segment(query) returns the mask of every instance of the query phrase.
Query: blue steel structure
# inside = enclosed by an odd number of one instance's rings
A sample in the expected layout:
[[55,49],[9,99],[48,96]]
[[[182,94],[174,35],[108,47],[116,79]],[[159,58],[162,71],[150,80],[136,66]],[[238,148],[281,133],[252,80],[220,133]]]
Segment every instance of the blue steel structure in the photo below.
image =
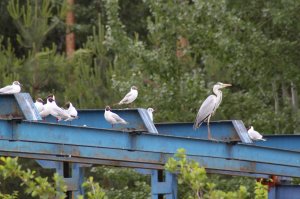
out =
[[[300,136],[296,135],[290,136],[266,136],[269,141],[252,143],[242,122],[237,120],[215,122],[211,122],[211,130],[214,137],[220,140],[220,142],[214,142],[206,139],[207,128],[204,123],[198,130],[194,131],[191,123],[179,123],[153,124],[145,109],[135,109],[113,110],[130,123],[127,126],[119,125],[112,129],[110,124],[104,120],[104,110],[79,110],[79,119],[69,122],[63,122],[57,123],[53,117],[49,117],[43,122],[39,116],[31,98],[26,92],[12,95],[0,95],[0,155],[13,156],[36,159],[40,165],[46,168],[54,168],[64,177],[68,187],[68,198],[73,198],[81,192],[80,185],[83,179],[83,168],[92,164],[97,164],[146,169],[150,169],[152,192],[152,199],[161,199],[164,194],[167,199],[177,199],[177,182],[175,174],[166,173],[164,179],[161,172],[167,159],[173,156],[178,148],[185,148],[189,158],[198,162],[210,172],[231,175],[237,175],[267,178],[272,175],[294,177],[300,177],[300,157],[299,146]],[[282,199],[288,192],[296,193],[300,190],[298,186],[279,185],[271,189],[269,199]],[[293,199],[292,193],[288,198]]]

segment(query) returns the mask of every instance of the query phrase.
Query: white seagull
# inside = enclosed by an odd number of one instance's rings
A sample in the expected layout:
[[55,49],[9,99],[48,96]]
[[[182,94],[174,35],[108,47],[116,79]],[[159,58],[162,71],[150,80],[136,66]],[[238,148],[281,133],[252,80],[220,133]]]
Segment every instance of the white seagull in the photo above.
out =
[[265,141],[267,140],[262,138],[264,137],[258,132],[254,130],[253,126],[250,126],[250,128],[248,130],[249,137],[253,140],[258,140]]
[[78,113],[76,109],[72,104],[71,102],[67,102],[66,105],[67,108],[66,111],[70,116],[71,117],[65,120],[66,121],[71,121],[75,119],[78,119]]
[[55,101],[52,97],[49,97],[48,96],[46,105],[44,105],[44,111],[43,111],[39,114],[43,117],[45,117],[50,114],[56,118],[57,118],[57,121],[66,120],[71,118],[71,117],[67,112],[67,111],[57,106],[56,102]]
[[0,88],[0,93],[6,94],[10,94],[19,93],[21,90],[21,84],[17,81],[15,81],[11,84],[13,85],[9,85],[2,88]]
[[116,124],[125,124],[125,125],[129,123],[127,122],[118,115],[115,113],[111,112],[111,108],[108,106],[106,106],[105,110],[104,117],[108,123],[109,122],[112,126],[113,129],[113,125]]
[[129,104],[131,103],[137,98],[138,94],[138,88],[136,86],[132,86],[130,92],[128,92],[122,100],[118,103],[119,105],[124,104]]
[[153,122],[153,112],[156,111],[152,108],[148,108],[147,111],[152,122]]
[[41,98],[37,98],[35,103],[34,103],[39,113],[43,111],[44,109],[44,104],[43,104],[44,102]]
[[53,98],[52,97],[48,97],[47,100],[46,105],[45,103],[43,107],[45,108],[40,112],[40,116],[43,118],[44,118],[51,114],[51,103],[53,100]]

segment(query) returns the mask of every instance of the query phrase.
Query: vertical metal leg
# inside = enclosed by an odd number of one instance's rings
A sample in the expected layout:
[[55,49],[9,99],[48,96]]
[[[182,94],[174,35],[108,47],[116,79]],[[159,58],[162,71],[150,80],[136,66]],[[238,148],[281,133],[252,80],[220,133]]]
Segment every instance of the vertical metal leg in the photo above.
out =
[[82,185],[82,184],[84,180],[84,170],[83,166],[87,166],[86,165],[82,165],[77,163],[74,164],[73,162],[72,169],[72,174],[73,174],[72,176],[73,180],[78,182],[77,185],[77,187],[75,191],[73,191],[73,197],[74,199],[78,197],[80,195],[84,195],[84,191],[81,185]]
[[168,172],[165,172],[161,170],[152,170],[151,179],[151,192],[152,196],[151,199],[163,199],[165,195],[165,199],[177,199],[177,179],[176,175],[173,174]]
[[82,167],[88,167],[92,165],[66,162],[44,161],[46,160],[36,160],[43,168],[54,169],[56,169],[56,171],[59,175],[63,176],[67,186],[67,199],[76,199],[78,195],[82,195],[84,194],[83,190],[81,186],[83,182],[84,178],[84,168]]
[[300,197],[300,186],[298,185],[277,185],[275,186],[270,188],[270,190],[268,194],[268,199],[299,199]]

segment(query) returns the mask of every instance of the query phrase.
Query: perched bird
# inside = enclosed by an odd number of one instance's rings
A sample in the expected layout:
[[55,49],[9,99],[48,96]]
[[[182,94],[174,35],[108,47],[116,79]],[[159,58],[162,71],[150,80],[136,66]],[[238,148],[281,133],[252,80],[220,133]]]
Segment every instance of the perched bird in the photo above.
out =
[[53,98],[51,97],[47,97],[47,101],[45,105],[44,103],[44,109],[40,112],[40,116],[43,118],[44,118],[51,114],[51,103],[53,100]]
[[129,123],[127,122],[118,115],[115,113],[111,112],[111,108],[108,106],[106,106],[105,110],[104,117],[108,123],[109,122],[112,126],[113,129],[113,125],[116,124],[125,124],[125,125]]
[[67,112],[67,111],[57,106],[56,102],[55,101],[52,97],[48,97],[47,99],[47,103],[44,106],[44,111],[43,111],[40,113],[41,117],[45,117],[49,115],[50,114],[56,118],[57,120],[58,121],[71,119],[71,117]]
[[137,98],[138,94],[138,90],[136,86],[132,86],[130,92],[128,92],[122,100],[118,103],[119,105],[124,104],[129,104],[131,103]]
[[44,102],[41,98],[37,98],[35,103],[34,103],[39,113],[43,111],[44,109]]
[[232,85],[230,84],[226,84],[219,82],[213,86],[213,91],[214,95],[212,95],[208,96],[204,102],[202,104],[199,110],[194,123],[194,129],[199,128],[201,124],[205,121],[207,121],[208,131],[208,139],[212,139],[210,130],[209,125],[210,120],[211,116],[215,113],[216,110],[219,106],[222,100],[222,93],[220,89],[230,86]]
[[258,132],[254,130],[253,126],[250,126],[250,128],[248,130],[249,137],[253,140],[258,140],[265,141],[267,140],[262,138],[264,137]]
[[151,120],[152,122],[153,120],[153,112],[156,111],[152,108],[148,108],[147,111]]
[[67,102],[66,105],[66,109],[67,107],[66,111],[71,117],[64,121],[72,121],[73,119],[77,119],[78,117],[78,113],[76,109],[72,104],[71,102]]
[[50,107],[51,111],[50,114],[56,118],[57,118],[57,121],[66,120],[64,121],[72,120],[72,117],[68,114],[67,110],[65,110],[61,108],[56,104],[55,100],[54,100],[49,104],[51,104]]
[[21,84],[17,81],[15,81],[11,84],[13,85],[9,85],[2,88],[0,88],[0,93],[6,94],[10,94],[19,93],[21,90]]

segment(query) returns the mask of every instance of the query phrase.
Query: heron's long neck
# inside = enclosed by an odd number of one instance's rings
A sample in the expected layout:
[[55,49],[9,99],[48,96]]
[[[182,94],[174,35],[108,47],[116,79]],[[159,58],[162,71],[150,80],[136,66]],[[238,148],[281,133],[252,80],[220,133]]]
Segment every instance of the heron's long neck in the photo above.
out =
[[221,90],[220,90],[216,88],[217,89],[213,89],[213,91],[217,98],[217,103],[215,109],[218,108],[218,107],[220,104],[222,100],[222,94]]

